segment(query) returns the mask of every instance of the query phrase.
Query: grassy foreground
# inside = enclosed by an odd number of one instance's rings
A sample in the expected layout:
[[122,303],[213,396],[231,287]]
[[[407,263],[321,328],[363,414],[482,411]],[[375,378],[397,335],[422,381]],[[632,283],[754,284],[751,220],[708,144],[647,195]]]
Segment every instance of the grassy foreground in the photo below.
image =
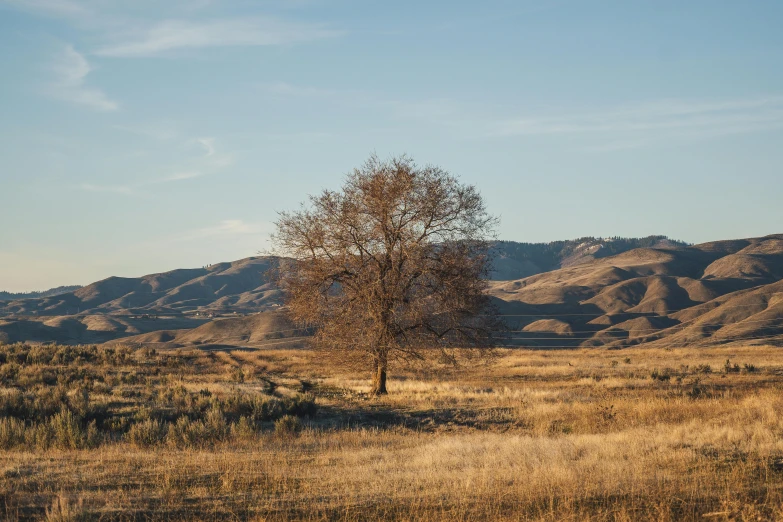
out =
[[279,350],[155,352],[151,349],[0,345],[0,518],[6,520],[604,520],[777,520],[783,516],[783,349],[759,346],[685,350],[626,350],[508,351],[494,362],[457,370],[444,368],[437,378],[423,370],[399,371],[390,382],[390,395],[377,400],[366,395],[370,383],[359,374],[327,366],[305,350]]

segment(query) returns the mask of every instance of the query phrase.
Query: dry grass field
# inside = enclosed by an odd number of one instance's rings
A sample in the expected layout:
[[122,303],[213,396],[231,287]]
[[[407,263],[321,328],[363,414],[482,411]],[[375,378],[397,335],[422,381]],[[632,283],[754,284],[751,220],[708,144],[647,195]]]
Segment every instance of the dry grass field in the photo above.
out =
[[774,520],[783,518],[783,350],[764,346],[668,350],[664,349],[507,351],[490,363],[474,363],[461,368],[395,370],[388,397],[370,398],[366,376],[327,364],[307,350],[163,351],[117,346],[113,348],[0,345],[0,517],[4,520],[449,520]]

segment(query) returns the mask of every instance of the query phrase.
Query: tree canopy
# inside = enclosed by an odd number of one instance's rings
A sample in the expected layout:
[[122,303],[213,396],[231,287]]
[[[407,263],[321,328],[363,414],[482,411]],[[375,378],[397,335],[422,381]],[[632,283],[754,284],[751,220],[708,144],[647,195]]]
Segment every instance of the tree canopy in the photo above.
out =
[[489,248],[497,219],[489,214],[478,190],[435,166],[420,167],[404,155],[384,162],[373,156],[361,167],[350,173],[340,191],[325,190],[296,211],[280,213],[273,242],[278,252],[296,260],[281,276],[290,315],[299,323],[316,328],[313,342],[317,348],[373,368],[373,394],[385,394],[388,363],[398,359],[423,359],[423,350],[438,349],[447,357],[453,357],[453,347],[491,348],[496,320],[484,291],[490,266]]

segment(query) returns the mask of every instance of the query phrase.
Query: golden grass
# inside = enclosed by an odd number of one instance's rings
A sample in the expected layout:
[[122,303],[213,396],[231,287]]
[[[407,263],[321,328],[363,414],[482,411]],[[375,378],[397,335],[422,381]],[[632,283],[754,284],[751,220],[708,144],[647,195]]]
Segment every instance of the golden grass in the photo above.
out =
[[[240,351],[190,362],[176,378],[195,390],[208,388],[215,394],[260,387],[256,378],[273,378],[285,393],[311,381],[321,409],[300,435],[279,436],[270,430],[255,431],[205,449],[176,449],[166,445],[140,450],[123,441],[108,442],[90,450],[7,451],[0,453],[0,517],[7,520],[56,519],[63,512],[73,520],[552,520],[782,520],[783,516],[783,349],[753,346],[694,350],[629,349],[621,350],[509,351],[492,364],[447,370],[440,379],[423,370],[398,371],[389,384],[390,396],[379,399],[368,397],[369,379],[317,361],[309,351]],[[244,368],[250,377],[240,384],[225,377],[233,367]],[[739,365],[740,372],[724,372],[726,358]],[[653,370],[668,371],[668,380],[652,379]]]

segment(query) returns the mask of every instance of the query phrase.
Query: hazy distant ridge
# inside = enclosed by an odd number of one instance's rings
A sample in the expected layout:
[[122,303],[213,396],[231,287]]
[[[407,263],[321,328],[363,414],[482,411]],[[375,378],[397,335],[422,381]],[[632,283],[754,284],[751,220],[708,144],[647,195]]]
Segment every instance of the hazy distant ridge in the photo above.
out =
[[[207,269],[183,269],[136,278],[111,277],[84,287],[79,285],[62,286],[44,291],[15,293],[0,290],[0,301],[12,301],[56,297],[82,290],[85,295],[69,296],[30,308],[30,303],[11,306],[8,312],[24,313],[33,310],[48,315],[56,315],[98,308],[103,312],[115,312],[122,309],[136,307],[152,309],[174,308],[182,310],[208,307],[220,297],[252,291],[261,284],[262,274],[268,267],[265,258],[250,258],[232,263],[219,263]],[[621,253],[637,248],[650,247],[687,246],[684,242],[670,239],[665,236],[656,235],[643,238],[601,238],[589,237],[546,243],[525,243],[510,241],[497,241],[495,267],[491,279],[498,280],[516,279]],[[114,297],[133,295],[133,299],[107,304],[114,299],[100,299],[111,294],[118,294]],[[247,300],[238,299],[233,302],[224,299],[217,307],[246,304]],[[176,296],[149,306],[165,293],[173,290]],[[197,293],[200,300],[182,299],[183,295]],[[155,295],[156,299],[142,303],[141,295]],[[182,303],[184,307],[172,305]]]
[[54,296],[74,291],[83,287],[80,285],[71,285],[67,286],[61,286],[43,291],[37,291],[13,293],[5,291],[0,291],[0,301],[23,299],[41,298]]
[[529,243],[509,241],[498,241],[496,249],[495,267],[491,279],[498,280],[516,279],[583,263],[596,259],[608,257],[639,248],[653,248],[684,247],[690,245],[685,242],[671,239],[663,235],[653,235],[641,238],[629,238],[615,237],[609,238],[585,237],[569,240],[555,241],[547,243]]
[[[502,344],[547,348],[573,346],[618,348],[645,343],[673,346],[706,346],[733,342],[783,344],[783,234],[762,237],[689,245],[660,236],[641,238],[586,238],[542,244],[500,242],[497,246],[496,270],[487,290],[509,327]],[[281,316],[283,295],[271,274],[285,260],[272,257],[257,257],[195,269],[185,269],[133,278],[112,277],[56,296],[0,302],[0,342],[29,341],[51,341],[75,343],[105,342],[113,339],[178,346],[213,344],[242,346],[286,332],[282,337],[304,335]]]

